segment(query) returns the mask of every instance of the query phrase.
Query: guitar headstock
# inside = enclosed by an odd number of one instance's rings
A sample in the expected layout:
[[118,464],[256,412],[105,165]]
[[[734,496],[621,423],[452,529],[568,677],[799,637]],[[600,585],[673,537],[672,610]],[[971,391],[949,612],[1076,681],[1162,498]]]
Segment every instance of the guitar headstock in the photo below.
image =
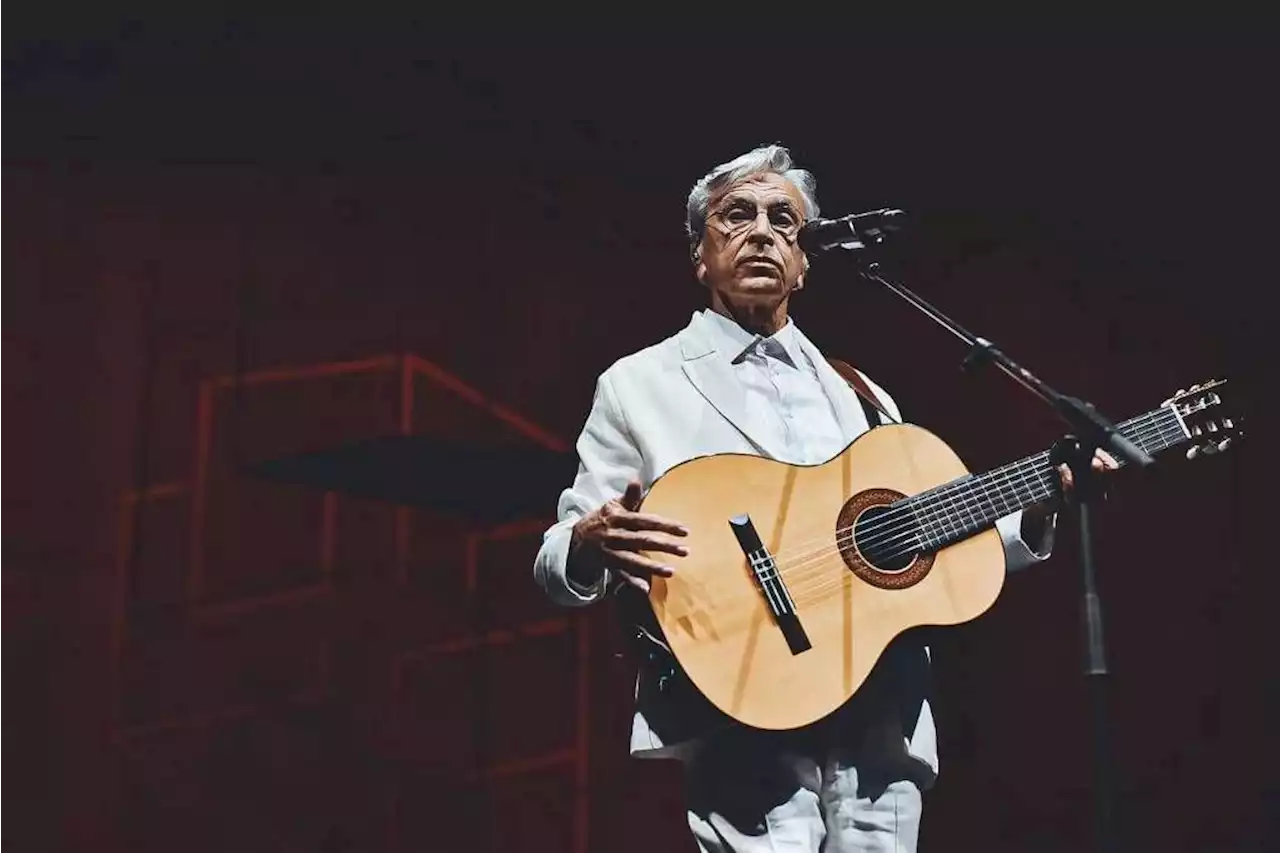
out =
[[1239,416],[1231,411],[1224,390],[1227,380],[1211,380],[1177,392],[1162,404],[1176,412],[1189,436],[1190,447],[1185,454],[1189,460],[1199,455],[1208,455],[1224,451],[1236,441],[1243,438]]

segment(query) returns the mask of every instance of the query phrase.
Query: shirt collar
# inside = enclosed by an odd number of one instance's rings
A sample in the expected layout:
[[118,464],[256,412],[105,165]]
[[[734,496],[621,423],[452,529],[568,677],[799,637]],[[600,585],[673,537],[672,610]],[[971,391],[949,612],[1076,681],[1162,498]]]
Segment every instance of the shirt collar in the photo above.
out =
[[703,332],[718,351],[726,355],[735,363],[741,360],[748,349],[760,344],[756,341],[772,340],[781,346],[790,360],[794,368],[804,363],[803,351],[800,345],[798,329],[789,316],[784,326],[773,335],[768,338],[751,333],[737,324],[734,320],[708,308],[701,312]]

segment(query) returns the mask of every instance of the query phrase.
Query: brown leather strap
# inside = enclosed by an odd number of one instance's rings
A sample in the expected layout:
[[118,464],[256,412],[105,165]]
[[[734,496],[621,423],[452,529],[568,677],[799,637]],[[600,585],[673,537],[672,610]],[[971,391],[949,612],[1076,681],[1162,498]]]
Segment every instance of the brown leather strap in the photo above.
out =
[[[853,389],[864,403],[864,409],[868,403],[888,421],[893,422],[897,420],[888,411],[858,371],[846,362],[828,357],[828,361],[831,365]],[[867,411],[868,421],[871,426],[875,426],[875,419],[870,411]]]

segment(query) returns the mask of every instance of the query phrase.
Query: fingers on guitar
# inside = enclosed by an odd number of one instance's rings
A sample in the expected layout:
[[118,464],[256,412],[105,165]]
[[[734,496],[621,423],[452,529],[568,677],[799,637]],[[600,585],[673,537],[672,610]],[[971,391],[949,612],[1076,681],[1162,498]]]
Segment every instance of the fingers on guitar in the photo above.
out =
[[674,573],[672,567],[652,558],[630,551],[613,551],[612,556],[615,568],[625,574],[631,574],[647,576],[654,575],[665,577],[671,577]]
[[625,571],[619,570],[618,574],[626,583],[646,594],[650,593],[650,585],[647,580],[632,575]]
[[688,532],[684,526],[673,520],[661,516],[644,513],[627,513],[618,515],[611,519],[613,525],[631,530],[655,530],[678,536],[685,536]]
[[652,532],[610,529],[605,536],[605,543],[607,547],[616,551],[658,551],[674,554],[678,556],[687,556],[688,548],[662,535],[656,535]]

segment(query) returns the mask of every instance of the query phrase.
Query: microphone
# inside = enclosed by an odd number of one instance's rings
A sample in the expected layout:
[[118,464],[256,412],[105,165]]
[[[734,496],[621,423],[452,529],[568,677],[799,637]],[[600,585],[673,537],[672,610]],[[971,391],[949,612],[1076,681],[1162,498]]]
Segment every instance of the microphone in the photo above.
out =
[[886,208],[878,210],[848,215],[834,219],[816,219],[805,224],[799,232],[798,243],[805,252],[823,252],[837,248],[855,250],[881,244],[889,234],[901,230],[905,225],[906,214],[903,210]]

